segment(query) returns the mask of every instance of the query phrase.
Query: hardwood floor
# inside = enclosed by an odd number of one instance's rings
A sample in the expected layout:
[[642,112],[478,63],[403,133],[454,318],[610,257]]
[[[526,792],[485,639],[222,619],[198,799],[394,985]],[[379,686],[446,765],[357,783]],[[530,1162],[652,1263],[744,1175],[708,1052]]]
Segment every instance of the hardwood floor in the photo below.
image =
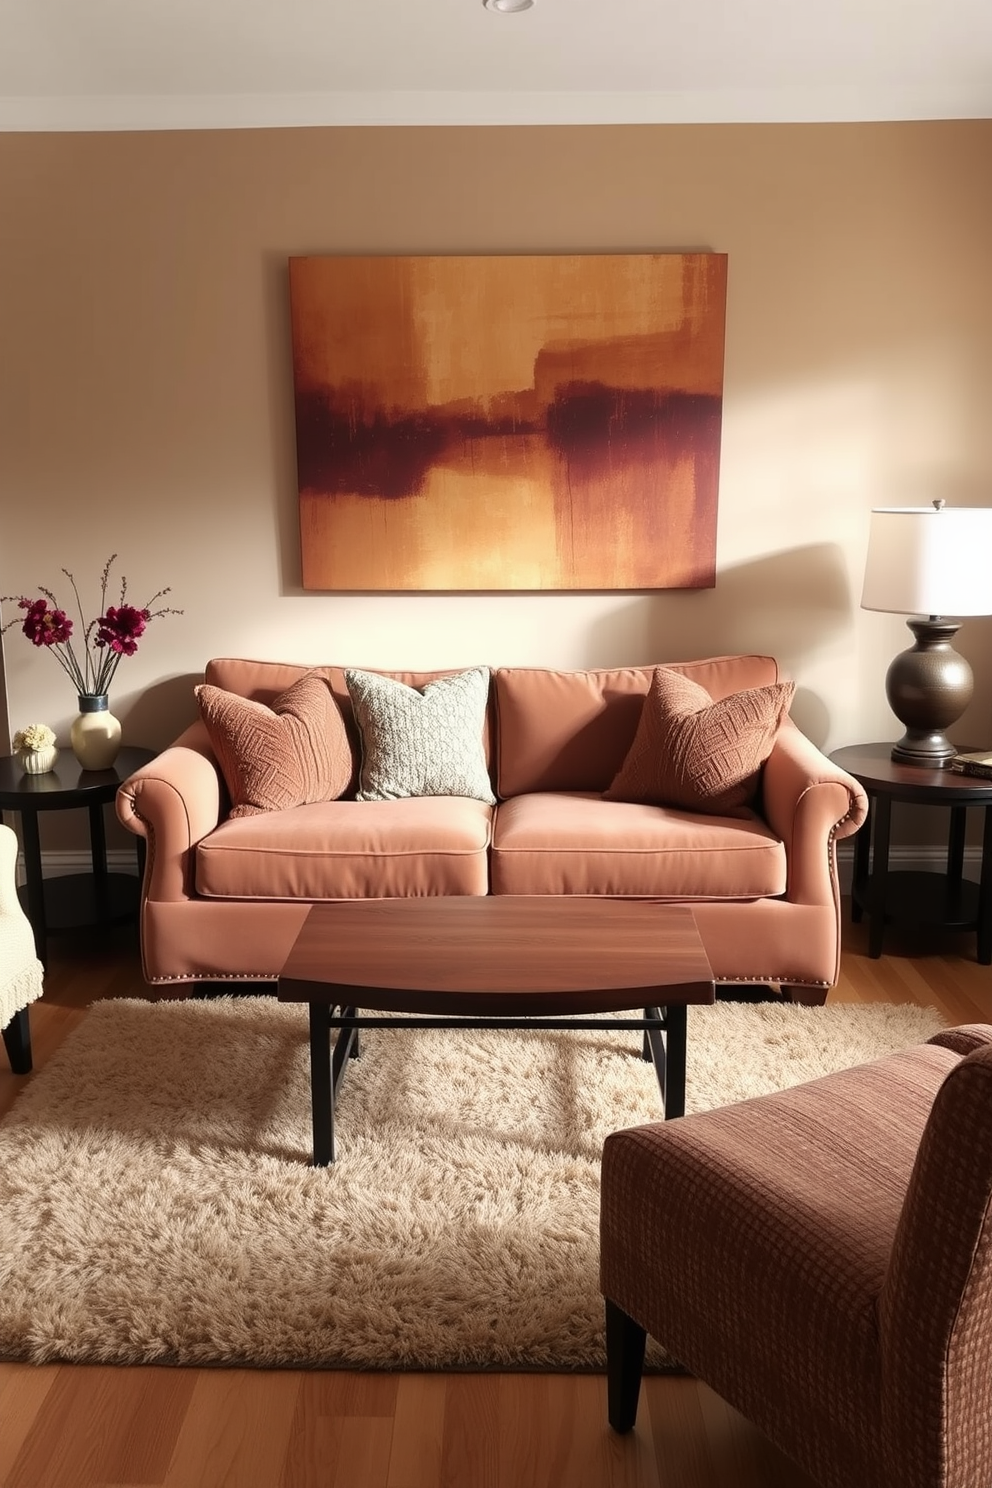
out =
[[[810,1481],[710,1389],[689,1378],[646,1378],[636,1430],[618,1438],[606,1426],[605,1381],[601,1376],[376,1374],[0,1364],[0,1488],[312,1488],[616,1488],[810,1488]],[[880,961],[868,960],[863,928],[848,925],[841,980],[830,999],[848,1002],[895,1001],[935,1006],[951,1023],[992,1020],[992,969],[974,963],[974,937],[934,937],[914,943],[893,934]],[[122,930],[113,938],[77,937],[59,944],[31,1024],[37,1070],[97,998],[144,995],[133,934]],[[29,1077],[14,1077],[0,1053],[0,1113],[8,1109]]]

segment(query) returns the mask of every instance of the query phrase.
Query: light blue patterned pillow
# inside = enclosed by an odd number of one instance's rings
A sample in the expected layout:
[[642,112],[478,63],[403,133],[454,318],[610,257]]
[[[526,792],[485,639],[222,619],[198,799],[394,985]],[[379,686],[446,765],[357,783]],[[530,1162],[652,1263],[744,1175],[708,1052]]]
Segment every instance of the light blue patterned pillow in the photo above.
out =
[[479,667],[448,677],[438,678],[419,689],[377,674],[349,668],[344,672],[362,744],[362,758],[357,801],[376,801],[435,795],[465,796],[495,804],[484,752],[483,733],[490,678],[489,668]]

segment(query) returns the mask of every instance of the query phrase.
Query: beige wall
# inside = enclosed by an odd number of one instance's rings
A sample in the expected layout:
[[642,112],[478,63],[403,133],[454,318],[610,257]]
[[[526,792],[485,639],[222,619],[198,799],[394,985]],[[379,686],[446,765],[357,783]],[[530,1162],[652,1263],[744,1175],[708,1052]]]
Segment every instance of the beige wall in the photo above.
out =
[[[157,622],[119,673],[111,699],[130,740],[160,747],[193,715],[191,683],[211,654],[236,654],[407,667],[493,662],[602,666],[756,648],[776,653],[799,685],[796,716],[822,746],[894,735],[882,685],[889,658],[911,640],[902,620],[858,609],[869,508],[876,504],[992,502],[992,121],[886,125],[284,130],[204,133],[0,135],[0,593],[64,590],[63,564],[92,595],[104,558],[117,550],[136,600],[168,583],[185,615]],[[299,574],[286,257],[304,253],[639,252],[712,248],[730,255],[717,589],[705,593],[343,596],[302,594]],[[8,632],[6,648],[11,727],[42,719],[66,734],[75,699],[54,662]],[[960,644],[976,670],[978,687],[961,736],[992,745],[992,619],[967,622]]]

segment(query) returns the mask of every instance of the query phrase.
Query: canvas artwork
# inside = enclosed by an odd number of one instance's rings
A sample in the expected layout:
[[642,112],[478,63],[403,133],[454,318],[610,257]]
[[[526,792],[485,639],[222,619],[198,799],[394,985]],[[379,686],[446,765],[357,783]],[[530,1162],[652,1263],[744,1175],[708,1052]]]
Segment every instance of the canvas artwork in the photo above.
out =
[[537,256],[305,257],[289,262],[303,583],[306,589],[340,591],[644,590],[714,585],[727,265],[725,254],[682,254]]

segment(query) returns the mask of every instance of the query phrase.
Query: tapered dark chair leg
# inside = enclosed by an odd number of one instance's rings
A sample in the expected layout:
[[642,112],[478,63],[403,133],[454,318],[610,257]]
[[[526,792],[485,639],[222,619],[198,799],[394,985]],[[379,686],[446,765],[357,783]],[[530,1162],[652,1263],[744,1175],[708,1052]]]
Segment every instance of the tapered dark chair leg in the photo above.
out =
[[2,1035],[12,1071],[16,1074],[28,1074],[32,1068],[32,1053],[28,1008],[24,1008],[15,1013],[11,1021],[2,1031]]
[[646,1343],[646,1331],[610,1300],[605,1299],[608,1401],[608,1420],[613,1429],[620,1433],[628,1432],[635,1424]]

